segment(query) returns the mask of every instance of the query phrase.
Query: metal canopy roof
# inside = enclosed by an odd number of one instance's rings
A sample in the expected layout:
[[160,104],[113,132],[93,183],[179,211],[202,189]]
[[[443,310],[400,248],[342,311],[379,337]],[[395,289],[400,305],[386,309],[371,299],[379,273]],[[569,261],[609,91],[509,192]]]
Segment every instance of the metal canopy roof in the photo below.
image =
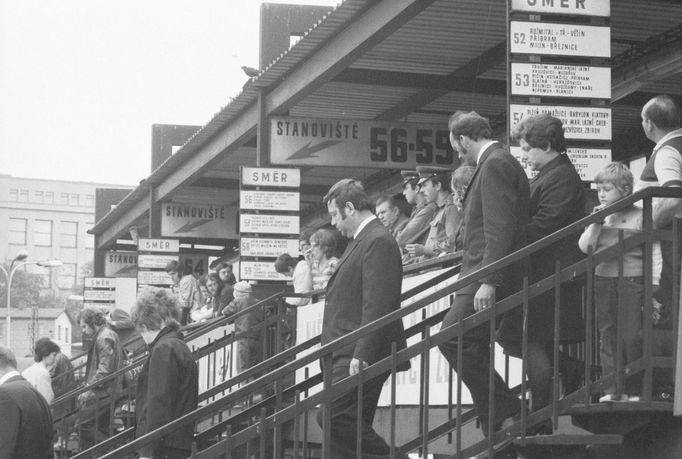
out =
[[[150,202],[190,199],[201,195],[201,189],[227,203],[238,203],[238,171],[240,165],[256,166],[256,139],[259,114],[318,118],[375,119],[446,124],[450,114],[456,110],[476,110],[484,115],[503,120],[506,110],[505,30],[506,2],[498,0],[346,0],[317,24],[294,46],[263,70],[180,149],[159,167],[91,230],[98,238],[98,248],[106,248],[127,233],[130,226],[143,224],[149,213]],[[643,153],[652,146],[643,143],[639,115],[642,103],[657,92],[682,96],[682,4],[674,0],[611,0],[612,69],[614,86],[613,113],[613,155],[617,160]],[[395,188],[399,181],[396,171],[362,168],[303,167],[302,172],[303,225],[318,226],[324,219],[318,204],[324,189],[340,178],[351,176],[366,180],[372,192]]]

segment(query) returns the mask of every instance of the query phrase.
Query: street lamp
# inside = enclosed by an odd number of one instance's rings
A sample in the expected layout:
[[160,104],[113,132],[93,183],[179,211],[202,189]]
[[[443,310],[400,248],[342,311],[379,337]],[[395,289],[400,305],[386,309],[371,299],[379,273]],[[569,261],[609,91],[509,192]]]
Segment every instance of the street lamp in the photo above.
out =
[[6,321],[7,343],[7,347],[11,348],[11,284],[14,273],[21,267],[34,264],[43,267],[52,268],[62,266],[62,260],[50,260],[34,262],[29,262],[23,261],[28,258],[28,254],[25,250],[21,250],[10,263],[9,273],[4,267],[0,266],[0,270],[4,273],[7,280],[7,314]]

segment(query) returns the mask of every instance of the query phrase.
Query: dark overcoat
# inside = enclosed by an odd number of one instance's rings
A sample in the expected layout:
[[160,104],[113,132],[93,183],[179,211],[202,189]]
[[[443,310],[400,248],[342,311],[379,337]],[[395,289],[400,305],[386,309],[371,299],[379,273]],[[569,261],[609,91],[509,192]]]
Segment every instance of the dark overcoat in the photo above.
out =
[[[197,408],[198,398],[198,368],[190,350],[183,340],[181,332],[171,327],[166,327],[160,331],[155,340],[150,344],[149,357],[139,374],[136,398],[136,438],[146,434],[168,423]],[[164,448],[174,448],[190,451],[193,440],[194,424],[189,424],[142,449],[142,456],[153,457],[162,457]]]
[[[569,158],[564,154],[560,154],[545,165],[530,182],[530,218],[527,230],[528,244],[535,242],[584,217],[585,213],[585,191],[581,180]],[[561,342],[574,342],[582,340],[584,336],[584,326],[582,315],[584,276],[581,276],[562,285],[560,292],[560,316]],[[529,282],[533,283],[550,276],[555,270],[555,261],[559,260],[561,268],[579,261],[584,256],[576,244],[581,233],[577,232],[539,251],[531,257]],[[528,326],[530,342],[545,342],[554,340],[554,291],[550,290],[529,302],[529,322]],[[522,312],[520,308],[507,315],[502,322],[497,338],[502,342],[508,341],[521,342]]]

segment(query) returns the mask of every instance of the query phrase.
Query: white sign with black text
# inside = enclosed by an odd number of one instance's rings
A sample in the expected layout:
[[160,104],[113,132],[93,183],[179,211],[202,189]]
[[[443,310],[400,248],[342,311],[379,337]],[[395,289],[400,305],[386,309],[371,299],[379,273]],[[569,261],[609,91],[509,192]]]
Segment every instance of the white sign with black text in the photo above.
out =
[[241,186],[248,186],[276,187],[280,188],[300,188],[300,170],[293,168],[261,168],[241,167]]
[[283,215],[246,214],[245,214],[240,214],[240,233],[247,233],[284,234],[299,234],[300,231],[299,216]]
[[[599,171],[606,165],[611,162],[611,150],[603,148],[594,148],[568,147],[567,154],[577,171],[583,181],[587,182],[591,182]],[[527,162],[523,157],[523,153],[521,147],[513,146],[510,149],[511,154],[519,161],[524,168],[529,178],[533,177],[536,174],[528,167]]]
[[248,190],[240,190],[240,209],[257,210],[297,211],[300,211],[300,193],[288,191],[270,191]]
[[259,238],[247,237],[240,238],[240,255],[251,257],[277,257],[282,254],[287,253],[294,257],[298,256],[298,239]]
[[609,99],[611,95],[611,69],[607,67],[581,66],[558,64],[526,63],[511,63],[511,95],[562,97],[591,98],[604,98]]
[[606,17],[610,16],[610,0],[511,0],[511,11],[518,11],[536,13],[560,14],[573,15],[598,16]]
[[510,21],[510,53],[549,55],[604,57],[610,57],[611,52],[610,41],[610,27],[567,24],[530,22]]
[[545,105],[532,105],[510,104],[510,126],[514,126],[525,117],[542,113],[546,113],[561,120],[563,124],[565,137],[568,139],[611,140],[612,136],[612,112],[610,108]]

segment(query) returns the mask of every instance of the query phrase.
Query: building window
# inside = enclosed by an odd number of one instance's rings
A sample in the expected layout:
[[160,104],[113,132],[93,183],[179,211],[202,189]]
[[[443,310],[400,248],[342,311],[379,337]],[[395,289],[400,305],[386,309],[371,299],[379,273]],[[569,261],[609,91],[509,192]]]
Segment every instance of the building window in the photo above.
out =
[[74,206],[78,206],[80,205],[79,200],[79,194],[71,194],[70,197],[69,205]]
[[19,245],[26,245],[26,237],[27,219],[11,218],[9,220],[9,243]]
[[62,329],[61,325],[58,325],[57,328],[57,340],[60,341],[61,341],[61,333]]
[[49,192],[45,192],[45,203],[49,204],[53,204],[54,202],[54,192],[53,192],[47,191]]
[[60,197],[61,204],[66,205],[70,204],[69,203],[69,193],[62,193],[61,192]]
[[39,246],[48,246],[48,247],[52,245],[52,221],[48,220],[35,220],[35,226],[34,245]]
[[65,222],[61,222],[61,232],[60,247],[73,248],[77,247],[78,222],[67,222],[63,221]]
[[86,249],[94,249],[94,235],[90,234],[87,233],[88,228],[93,228],[94,224],[90,222],[89,222],[85,224],[84,230],[85,246]]
[[88,194],[86,195],[85,196],[85,206],[93,208],[95,206],[95,202],[94,195]]
[[19,191],[18,189],[10,189],[9,192],[9,201],[17,202],[18,201]]
[[39,275],[41,279],[41,288],[47,289],[52,288],[52,274],[53,270],[49,268],[45,268],[36,266],[32,271],[35,274]]
[[36,203],[43,203],[44,201],[44,192],[41,190],[36,190],[34,193],[34,199]]
[[19,202],[28,202],[29,200],[29,191],[26,189],[20,189],[19,192]]
[[76,284],[76,272],[77,264],[66,263],[59,268],[59,276],[57,282],[59,288],[73,290]]

